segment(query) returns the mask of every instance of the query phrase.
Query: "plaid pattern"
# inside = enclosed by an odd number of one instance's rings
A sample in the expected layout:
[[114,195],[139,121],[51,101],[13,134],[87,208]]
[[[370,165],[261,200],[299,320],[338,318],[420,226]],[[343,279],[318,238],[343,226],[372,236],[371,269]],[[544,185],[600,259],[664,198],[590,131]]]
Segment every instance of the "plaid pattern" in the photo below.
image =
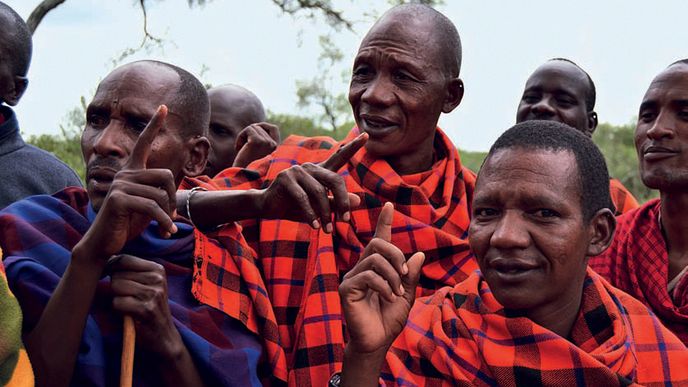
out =
[[[259,339],[246,330],[240,322],[194,299],[190,291],[194,267],[193,260],[194,236],[192,227],[183,223],[176,223],[180,231],[168,240],[158,237],[157,224],[153,222],[141,236],[127,243],[122,252],[157,262],[164,266],[167,276],[170,311],[174,322],[201,375],[209,385],[217,386],[234,385],[249,386],[261,385],[256,371],[262,352]],[[71,259],[71,250],[89,228],[95,216],[85,191],[79,188],[69,188],[52,196],[36,196],[17,202],[0,212],[0,244],[4,251],[4,260],[10,285],[22,308],[24,315],[24,332],[32,330]],[[112,311],[112,297],[109,293],[109,277],[100,281],[86,324],[72,382],[76,386],[118,386],[122,343],[122,316]],[[134,384],[138,386],[159,385],[159,366],[153,357],[139,350],[135,357]]]
[[616,209],[615,215],[618,216],[638,207],[640,206],[637,201],[630,191],[617,179],[611,177],[610,182],[610,195],[613,203]]
[[688,276],[684,276],[675,287],[675,303],[668,292],[668,254],[659,219],[660,203],[659,199],[653,199],[636,210],[619,217],[614,242],[603,254],[590,260],[591,267],[615,286],[627,292],[648,306],[670,330],[674,332],[684,343],[688,345]]
[[505,310],[495,299],[482,275],[478,272],[454,288],[443,288],[430,297],[417,300],[412,309],[406,326],[389,351],[381,379],[385,384],[430,386],[449,385],[482,386],[626,386],[635,383],[646,385],[678,386],[688,384],[688,349],[655,318],[641,303],[610,285],[590,269],[584,284],[581,309],[568,340],[514,312]]
[[21,338],[21,329],[22,319],[21,310],[17,301],[9,289],[3,264],[0,261],[0,385],[5,386],[34,386],[33,372],[26,352],[22,345]]
[[[371,240],[382,205],[387,201],[395,203],[392,241],[408,256],[417,251],[423,251],[427,256],[422,274],[419,295],[429,294],[439,287],[453,285],[464,279],[477,267],[466,240],[475,175],[461,166],[458,152],[444,133],[438,129],[435,144],[437,155],[444,155],[429,171],[409,176],[399,176],[385,160],[372,158],[363,148],[339,172],[346,182],[347,190],[362,197],[362,206],[353,210],[351,223],[336,222],[332,235],[311,228],[308,224],[279,220],[255,220],[242,223],[243,231],[233,224],[218,233],[208,235],[230,249],[228,256],[219,251],[197,255],[203,263],[193,289],[199,299],[236,317],[247,316],[249,329],[256,325],[263,326],[258,331],[267,343],[267,351],[276,376],[294,385],[325,385],[331,374],[341,367],[345,340],[338,288],[341,276],[355,265],[366,244]],[[293,165],[325,160],[342,145],[329,138],[307,138],[291,136],[271,155],[252,164],[246,169],[229,168],[211,180],[187,180],[187,186],[200,185],[210,189],[242,189],[267,187],[279,172]],[[344,143],[358,135],[358,129],[354,128]],[[283,365],[289,370],[289,375],[283,379]],[[259,306],[260,312],[250,310],[251,304]],[[274,336],[274,323],[279,336]]]

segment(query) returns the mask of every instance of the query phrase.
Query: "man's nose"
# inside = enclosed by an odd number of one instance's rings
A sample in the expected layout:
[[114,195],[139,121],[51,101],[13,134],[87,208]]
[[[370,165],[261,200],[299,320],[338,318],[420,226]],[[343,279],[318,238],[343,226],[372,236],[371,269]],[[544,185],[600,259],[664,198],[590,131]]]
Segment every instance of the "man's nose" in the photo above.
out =
[[362,102],[375,106],[391,106],[394,102],[394,87],[391,81],[384,76],[378,75],[368,84],[361,97]]
[[522,216],[514,211],[506,210],[498,222],[492,235],[490,241],[491,247],[502,249],[522,249],[527,247],[530,243],[530,236],[523,222]]
[[533,113],[536,117],[549,117],[555,115],[555,110],[552,104],[553,100],[549,97],[542,97],[538,102],[533,105],[531,109]]
[[675,127],[676,121],[668,111],[661,110],[649,129],[646,133],[647,137],[653,140],[660,140],[666,138],[672,138],[675,133]]
[[94,148],[94,152],[100,156],[104,156],[121,158],[125,158],[128,153],[125,148],[126,136],[123,132],[123,125],[116,120],[111,120],[106,127],[99,132],[95,137]]

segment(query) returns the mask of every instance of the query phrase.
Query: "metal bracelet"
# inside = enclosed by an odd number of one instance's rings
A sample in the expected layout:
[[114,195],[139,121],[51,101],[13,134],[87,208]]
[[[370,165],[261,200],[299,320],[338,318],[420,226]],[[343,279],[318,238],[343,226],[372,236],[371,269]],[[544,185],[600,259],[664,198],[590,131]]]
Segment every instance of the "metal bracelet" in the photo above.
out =
[[202,187],[193,187],[188,193],[186,200],[186,207],[187,217],[191,224],[194,228],[197,228],[193,221],[191,216],[190,207],[191,199],[194,193],[198,191],[206,191],[208,190]]

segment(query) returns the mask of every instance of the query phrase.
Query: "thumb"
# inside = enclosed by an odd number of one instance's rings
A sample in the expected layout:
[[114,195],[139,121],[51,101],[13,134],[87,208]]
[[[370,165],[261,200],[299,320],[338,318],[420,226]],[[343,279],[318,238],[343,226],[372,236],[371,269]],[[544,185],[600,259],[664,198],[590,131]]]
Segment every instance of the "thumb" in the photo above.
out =
[[416,290],[421,274],[422,267],[425,259],[425,254],[422,252],[417,252],[411,256],[407,262],[408,269],[408,273],[401,278],[404,289],[404,296],[412,305],[415,298]]

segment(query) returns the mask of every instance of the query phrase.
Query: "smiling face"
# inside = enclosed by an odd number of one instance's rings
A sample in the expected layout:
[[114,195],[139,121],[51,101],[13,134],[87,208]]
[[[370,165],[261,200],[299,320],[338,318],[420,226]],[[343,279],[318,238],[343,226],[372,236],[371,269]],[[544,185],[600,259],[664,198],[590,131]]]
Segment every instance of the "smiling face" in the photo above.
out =
[[528,315],[545,313],[560,310],[570,303],[580,299],[592,235],[590,222],[585,222],[581,205],[579,180],[575,157],[570,151],[531,150],[516,147],[498,150],[487,159],[478,176],[473,204],[473,216],[469,231],[469,242],[477,258],[481,271],[498,301],[506,308],[525,311]]
[[434,35],[433,25],[428,17],[416,17],[398,12],[387,15],[375,25],[362,42],[354,63],[349,95],[349,99],[358,127],[370,136],[365,148],[373,155],[387,159],[398,172],[414,173],[406,170],[410,166],[419,166],[432,158],[434,135],[440,112],[451,112],[460,102],[462,94],[462,83],[457,77],[452,79],[444,65],[440,44]]
[[635,143],[639,160],[641,177],[645,185],[663,192],[684,192],[688,187],[688,65],[678,64],[671,66],[658,75],[651,84],[644,97],[640,107],[635,135]]
[[[100,84],[95,95],[86,112],[86,124],[81,140],[82,151],[87,167],[87,190],[94,209],[98,212],[109,189],[115,174],[124,166],[140,134],[161,104],[170,104],[176,94],[179,84],[179,76],[172,70],[162,66],[144,62],[139,62],[118,68],[108,75]],[[178,184],[183,176],[183,170],[189,156],[189,150],[185,141],[181,135],[182,120],[170,109],[165,124],[153,143],[147,165],[148,168],[166,168],[172,171]]]
[[590,86],[587,76],[573,64],[560,60],[552,60],[539,67],[530,77],[526,83],[524,92],[517,111],[517,123],[535,119],[555,121],[566,124],[590,136],[597,126],[597,122],[586,108],[586,95]]

